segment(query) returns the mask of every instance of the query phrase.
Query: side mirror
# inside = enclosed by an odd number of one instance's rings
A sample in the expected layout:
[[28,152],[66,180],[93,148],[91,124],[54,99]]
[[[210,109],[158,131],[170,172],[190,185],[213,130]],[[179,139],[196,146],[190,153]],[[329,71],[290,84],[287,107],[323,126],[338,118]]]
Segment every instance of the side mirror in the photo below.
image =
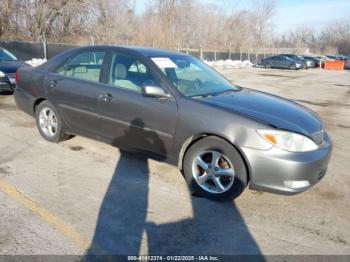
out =
[[145,96],[161,98],[170,98],[171,96],[170,94],[165,92],[165,91],[162,87],[156,86],[147,86],[147,85],[143,87],[143,95]]

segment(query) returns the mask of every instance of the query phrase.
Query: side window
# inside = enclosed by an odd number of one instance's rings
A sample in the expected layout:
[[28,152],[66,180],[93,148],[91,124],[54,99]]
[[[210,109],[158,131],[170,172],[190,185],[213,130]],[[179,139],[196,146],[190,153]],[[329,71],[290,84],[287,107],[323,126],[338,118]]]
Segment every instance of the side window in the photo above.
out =
[[57,69],[56,73],[63,75],[77,78],[87,80],[94,81],[98,82],[100,77],[101,69],[105,53],[106,52],[100,52],[88,51],[80,53],[74,57],[65,62],[65,64]]
[[128,70],[130,72],[135,72],[142,73],[146,74],[147,73],[147,69],[146,66],[138,61],[135,61],[130,67]]
[[109,84],[110,84],[118,88],[125,89],[132,91],[141,93],[144,86],[149,85],[156,86],[160,86],[159,82],[151,73],[149,69],[144,64],[137,60],[129,56],[119,54],[115,53],[112,57],[111,66],[109,77]]

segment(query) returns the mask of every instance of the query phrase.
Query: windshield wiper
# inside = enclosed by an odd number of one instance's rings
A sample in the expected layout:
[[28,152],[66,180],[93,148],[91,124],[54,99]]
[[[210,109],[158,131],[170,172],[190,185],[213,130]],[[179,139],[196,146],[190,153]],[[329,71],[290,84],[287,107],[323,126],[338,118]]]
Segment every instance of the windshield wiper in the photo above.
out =
[[235,89],[228,89],[230,90],[225,90],[221,92],[217,93],[212,93],[204,94],[189,96],[192,98],[205,98],[211,96],[215,96],[224,95],[237,92],[241,90],[242,89],[233,90]]
[[232,89],[228,89],[230,90],[226,90],[215,94],[212,94],[216,96],[223,95],[224,95],[236,92],[240,90],[241,89],[236,90]]
[[192,98],[205,98],[209,96],[211,96],[211,94],[204,94],[200,95],[196,95],[190,96]]

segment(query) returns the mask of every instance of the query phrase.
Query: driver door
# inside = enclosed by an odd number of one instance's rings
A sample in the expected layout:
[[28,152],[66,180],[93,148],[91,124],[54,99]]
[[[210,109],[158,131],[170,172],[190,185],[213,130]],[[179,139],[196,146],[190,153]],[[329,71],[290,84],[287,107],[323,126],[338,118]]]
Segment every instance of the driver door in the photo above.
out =
[[165,159],[167,153],[171,150],[177,122],[177,104],[175,98],[161,99],[153,97],[147,97],[142,94],[142,90],[145,85],[160,86],[160,83],[147,66],[132,56],[117,52],[113,52],[110,59],[108,78],[105,85],[100,89],[99,112],[101,121],[103,122],[102,127],[109,140],[116,146],[150,154]]

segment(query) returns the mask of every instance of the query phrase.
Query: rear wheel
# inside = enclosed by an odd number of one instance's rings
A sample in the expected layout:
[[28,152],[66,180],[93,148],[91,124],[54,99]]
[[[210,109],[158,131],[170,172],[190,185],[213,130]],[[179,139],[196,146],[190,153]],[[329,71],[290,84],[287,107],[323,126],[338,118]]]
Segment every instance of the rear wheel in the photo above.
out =
[[226,200],[238,197],[244,190],[247,184],[247,173],[244,162],[236,149],[229,143],[219,138],[211,136],[200,140],[190,147],[185,156],[183,166],[184,176],[192,191],[196,195],[206,197],[213,200]]
[[289,69],[292,70],[297,70],[297,69],[296,65],[292,64],[293,65],[290,65]]
[[57,111],[52,104],[47,101],[42,101],[37,107],[35,111],[36,121],[38,130],[42,137],[48,141],[56,143],[69,139],[70,135],[65,134],[64,129],[63,123]]

